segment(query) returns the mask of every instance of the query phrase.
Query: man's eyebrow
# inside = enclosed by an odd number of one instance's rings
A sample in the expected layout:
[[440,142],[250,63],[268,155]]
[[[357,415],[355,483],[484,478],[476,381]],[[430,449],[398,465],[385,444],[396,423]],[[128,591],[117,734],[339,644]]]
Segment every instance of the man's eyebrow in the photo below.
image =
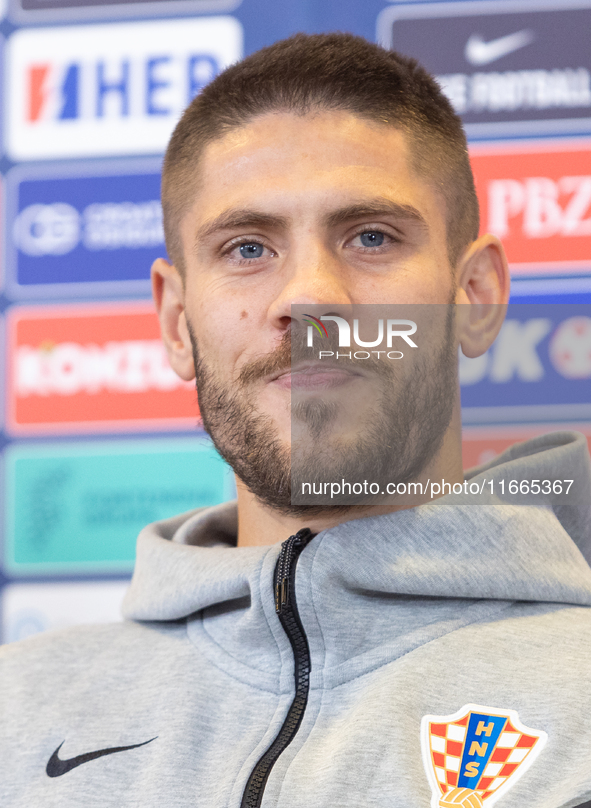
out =
[[[325,218],[325,224],[329,227],[337,226],[351,220],[363,218],[370,219],[382,216],[392,216],[400,220],[413,221],[427,230],[427,222],[419,211],[412,206],[394,202],[383,198],[379,198],[350,204],[328,214]],[[265,228],[286,229],[289,223],[288,218],[250,209],[238,209],[234,208],[225,211],[214,219],[204,224],[196,233],[195,244],[221,231],[228,230],[246,230],[261,227]]]
[[195,239],[196,244],[220,231],[236,229],[253,229],[259,227],[286,228],[288,224],[288,220],[284,217],[264,213],[259,211],[246,209],[230,209],[225,211],[214,219],[206,223],[197,231]]
[[423,228],[428,229],[427,222],[421,213],[413,206],[394,202],[383,198],[365,201],[348,205],[327,215],[325,222],[331,228],[355,219],[372,219],[384,216],[395,217],[396,219],[414,222]]

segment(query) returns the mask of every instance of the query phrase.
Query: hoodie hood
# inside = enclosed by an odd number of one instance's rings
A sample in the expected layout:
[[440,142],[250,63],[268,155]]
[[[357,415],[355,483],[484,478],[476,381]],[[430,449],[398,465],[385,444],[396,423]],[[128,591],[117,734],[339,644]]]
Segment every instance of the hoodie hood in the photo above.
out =
[[[328,600],[343,591],[363,598],[397,596],[517,600],[591,605],[591,473],[586,438],[577,432],[556,432],[514,446],[490,462],[467,472],[466,480],[484,485],[485,497],[449,494],[412,509],[346,522],[318,534],[304,555],[314,549],[315,590]],[[147,526],[139,535],[133,581],[124,602],[124,617],[137,620],[176,620],[212,606],[252,597],[254,581],[266,556],[277,559],[280,545],[236,548],[237,514],[235,501],[211,508],[201,509]],[[574,480],[568,495],[547,494],[518,499],[508,493],[509,481],[544,480]],[[506,496],[500,495],[502,480]]]
[[[479,622],[510,621],[527,613],[591,605],[591,569],[585,556],[589,557],[591,476],[585,437],[576,433],[555,433],[515,446],[493,462],[467,473],[468,480],[483,487],[483,496],[449,494],[412,509],[349,521],[319,533],[299,555],[294,594],[313,660],[312,686],[337,686],[460,629]],[[188,638],[212,655],[224,670],[242,670],[245,682],[256,673],[259,686],[289,688],[291,649],[275,612],[273,576],[281,545],[236,548],[236,504],[230,503],[148,526],[139,537],[136,570],[123,608],[126,618],[159,621],[187,619]],[[552,494],[518,498],[508,495],[508,483],[513,480],[574,480],[568,496]],[[505,498],[499,495],[504,480]]]

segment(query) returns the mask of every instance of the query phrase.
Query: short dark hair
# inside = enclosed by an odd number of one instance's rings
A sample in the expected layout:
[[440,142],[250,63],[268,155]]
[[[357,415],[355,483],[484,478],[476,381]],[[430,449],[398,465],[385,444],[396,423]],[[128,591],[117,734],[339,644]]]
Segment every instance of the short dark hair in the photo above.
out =
[[333,33],[316,35],[298,34],[258,51],[223,71],[191,102],[175,129],[165,155],[162,178],[162,195],[164,226],[168,254],[182,275],[184,268],[179,226],[194,194],[197,164],[205,146],[266,113],[283,111],[303,114],[318,110],[350,112],[362,119],[394,127],[407,134],[415,171],[439,191],[446,204],[448,256],[453,267],[466,246],[478,236],[479,224],[478,203],[462,124],[437,82],[413,59],[383,48],[351,34]]

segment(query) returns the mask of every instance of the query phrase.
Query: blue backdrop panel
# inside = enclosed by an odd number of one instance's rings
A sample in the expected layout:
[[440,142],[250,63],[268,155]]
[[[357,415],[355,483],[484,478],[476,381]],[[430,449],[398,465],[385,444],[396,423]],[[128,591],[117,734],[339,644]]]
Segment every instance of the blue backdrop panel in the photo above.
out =
[[[389,2],[385,0],[129,0],[0,0],[4,120],[0,158],[2,284],[0,298],[0,326],[11,307],[28,300],[42,311],[61,302],[147,299],[150,264],[165,253],[159,198],[159,173],[165,144],[183,106],[226,64],[296,32],[348,31],[420,59],[437,77],[464,120],[470,140],[517,146],[525,139],[543,149],[566,139],[591,144],[591,2],[571,0],[461,0],[457,2]],[[142,441],[131,424],[124,433],[73,437],[59,427],[50,446],[28,438],[11,439],[5,430],[3,400],[0,406],[0,530],[0,614],[5,640],[66,624],[73,614],[81,620],[111,619],[132,565],[134,535],[144,522],[193,506],[213,504],[234,494],[212,470],[213,449],[198,450],[194,430],[167,435],[142,431]],[[589,435],[591,418],[591,267],[569,272],[534,266],[515,280],[514,299],[532,304],[513,306],[495,346],[482,358],[461,362],[464,419],[471,429],[505,430],[491,445],[500,451],[510,437],[579,424]],[[12,366],[0,328],[0,373],[5,383]],[[159,463],[166,453],[176,493],[160,482]],[[577,177],[585,188],[589,171],[573,160],[561,174]],[[591,222],[591,197],[577,222]],[[52,350],[51,345],[33,345],[35,351]],[[519,170],[504,179],[522,181]],[[114,502],[110,522],[106,502]],[[101,497],[90,495],[103,485]]]
[[[7,231],[10,235],[7,253],[7,280],[10,291],[16,296],[34,296],[78,294],[115,294],[130,290],[147,292],[150,268],[155,259],[165,253],[160,196],[160,165],[154,162],[151,171],[132,173],[122,165],[108,173],[100,174],[97,166],[89,177],[89,164],[64,167],[62,175],[46,176],[48,171],[24,172],[14,168],[7,181]],[[145,281],[141,285],[128,282]]]

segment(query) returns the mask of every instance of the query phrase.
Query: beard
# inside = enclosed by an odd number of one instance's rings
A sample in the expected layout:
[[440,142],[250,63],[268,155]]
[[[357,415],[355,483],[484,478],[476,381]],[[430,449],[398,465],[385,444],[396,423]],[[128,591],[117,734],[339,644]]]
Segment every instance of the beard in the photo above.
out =
[[[454,305],[447,305],[443,334],[438,349],[413,361],[411,370],[403,376],[386,360],[346,360],[339,367],[362,367],[368,381],[366,404],[353,429],[339,433],[335,426],[343,409],[347,409],[346,396],[339,402],[328,396],[310,396],[291,391],[292,434],[290,446],[281,440],[273,417],[259,412],[254,401],[253,383],[296,364],[301,359],[310,359],[298,334],[293,337],[290,327],[274,351],[245,365],[234,383],[221,382],[200,352],[197,339],[189,324],[195,369],[198,398],[203,424],[218,451],[242,482],[262,504],[287,515],[312,516],[329,511],[335,513],[371,507],[381,495],[344,493],[331,496],[329,483],[344,480],[350,483],[367,481],[378,484],[381,491],[388,483],[405,484],[415,481],[440,450],[452,417],[457,391],[457,352],[454,339]],[[309,494],[303,494],[303,483],[310,483]]]

